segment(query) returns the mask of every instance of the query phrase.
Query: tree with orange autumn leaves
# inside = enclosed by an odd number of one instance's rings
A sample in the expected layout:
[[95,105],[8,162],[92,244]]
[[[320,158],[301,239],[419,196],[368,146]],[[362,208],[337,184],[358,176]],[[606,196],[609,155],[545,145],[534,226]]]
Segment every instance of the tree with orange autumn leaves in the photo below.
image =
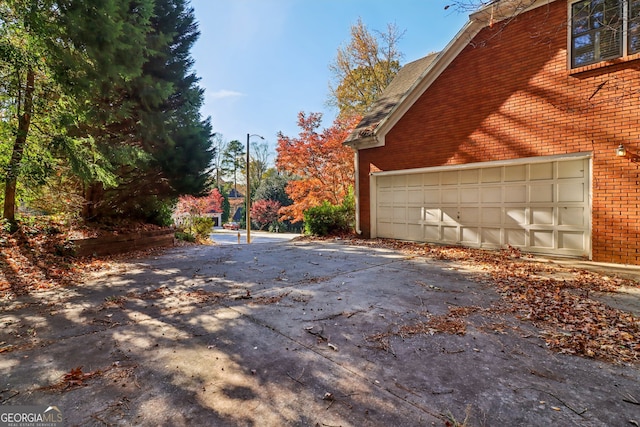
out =
[[360,120],[359,116],[336,119],[331,127],[318,131],[321,125],[322,113],[298,113],[298,126],[301,130],[297,138],[291,138],[279,132],[276,150],[277,154],[276,165],[279,170],[288,173],[294,177],[287,185],[286,192],[293,201],[292,205],[280,208],[281,219],[296,222],[302,221],[304,211],[325,201],[335,205],[341,204],[354,185],[354,154],[352,149],[343,145],[344,141]]

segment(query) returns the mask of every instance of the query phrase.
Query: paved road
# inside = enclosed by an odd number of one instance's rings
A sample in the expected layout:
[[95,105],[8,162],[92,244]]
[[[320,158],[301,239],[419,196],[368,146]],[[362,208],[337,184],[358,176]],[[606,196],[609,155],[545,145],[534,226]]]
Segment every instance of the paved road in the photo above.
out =
[[[235,231],[218,228],[211,235],[211,239],[218,244],[246,244],[246,230]],[[287,241],[299,236],[301,234],[289,233],[273,233],[251,230],[251,243],[273,243]]]

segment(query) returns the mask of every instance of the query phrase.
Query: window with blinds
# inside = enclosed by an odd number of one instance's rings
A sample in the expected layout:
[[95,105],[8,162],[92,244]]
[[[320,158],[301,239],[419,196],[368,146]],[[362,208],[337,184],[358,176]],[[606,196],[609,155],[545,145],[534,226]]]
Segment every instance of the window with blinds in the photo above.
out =
[[581,0],[571,4],[571,67],[575,68],[640,52],[640,0]]

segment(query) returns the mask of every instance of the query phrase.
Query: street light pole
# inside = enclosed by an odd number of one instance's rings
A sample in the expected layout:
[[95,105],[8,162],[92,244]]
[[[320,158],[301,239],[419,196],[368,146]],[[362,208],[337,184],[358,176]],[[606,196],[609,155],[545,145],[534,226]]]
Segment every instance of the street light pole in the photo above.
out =
[[249,133],[247,134],[246,151],[246,215],[247,242],[249,245],[251,242],[250,232],[251,228],[251,218],[250,214],[251,206],[250,168],[250,138],[254,136],[258,137],[264,140],[264,137],[256,134],[250,135]]

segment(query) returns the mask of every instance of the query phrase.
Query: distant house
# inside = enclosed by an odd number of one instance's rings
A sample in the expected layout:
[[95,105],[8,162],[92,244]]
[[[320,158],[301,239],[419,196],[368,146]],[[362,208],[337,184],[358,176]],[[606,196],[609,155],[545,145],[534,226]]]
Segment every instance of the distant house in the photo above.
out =
[[546,0],[542,1],[498,0],[475,13],[443,51],[406,65],[367,116],[345,142],[357,151],[357,227],[364,237],[381,237],[489,248],[512,246],[533,253],[579,257],[605,262],[640,264],[640,2],[627,0]]
[[[172,216],[173,221],[176,226],[183,227],[189,225],[193,219],[191,215],[187,213],[179,213]],[[222,213],[215,211],[209,211],[201,215],[204,217],[209,217],[213,218],[213,225],[217,227],[222,225]]]
[[244,210],[245,202],[244,195],[234,188],[230,190],[228,198],[230,203],[230,221],[237,222],[241,222],[243,218],[244,214]]
[[202,216],[213,218],[214,224],[212,224],[216,227],[222,226],[222,212],[212,211],[206,213]]
[[233,215],[232,216],[232,221],[240,223],[244,218],[244,211],[243,206],[239,206],[235,211]]

